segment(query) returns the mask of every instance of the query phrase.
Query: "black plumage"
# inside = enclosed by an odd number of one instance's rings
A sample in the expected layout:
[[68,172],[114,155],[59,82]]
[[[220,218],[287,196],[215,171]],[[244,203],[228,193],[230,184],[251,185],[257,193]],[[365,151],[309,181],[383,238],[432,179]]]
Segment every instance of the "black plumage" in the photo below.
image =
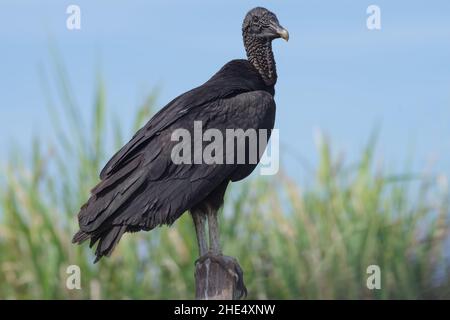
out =
[[[257,164],[174,164],[171,158],[172,149],[179,142],[171,140],[172,131],[182,128],[187,130],[193,134],[194,121],[202,121],[203,129],[216,128],[225,134],[225,129],[273,129],[275,117],[274,87],[277,76],[271,45],[273,39],[282,37],[287,40],[288,34],[279,24],[275,15],[264,8],[255,8],[247,14],[243,26],[244,45],[247,51],[248,60],[234,60],[228,63],[206,83],[176,98],[163,108],[142,128],[134,135],[132,139],[115,154],[100,173],[100,182],[91,192],[91,197],[81,209],[78,216],[80,230],[74,235],[73,242],[80,243],[90,238],[90,247],[98,242],[95,254],[98,259],[111,253],[125,232],[147,231],[164,224],[170,225],[185,212],[198,213],[202,216],[199,221],[194,218],[198,234],[200,222],[209,211],[215,214],[223,202],[223,197],[229,182],[243,179],[252,172]],[[203,240],[199,234],[200,254],[205,254]]]

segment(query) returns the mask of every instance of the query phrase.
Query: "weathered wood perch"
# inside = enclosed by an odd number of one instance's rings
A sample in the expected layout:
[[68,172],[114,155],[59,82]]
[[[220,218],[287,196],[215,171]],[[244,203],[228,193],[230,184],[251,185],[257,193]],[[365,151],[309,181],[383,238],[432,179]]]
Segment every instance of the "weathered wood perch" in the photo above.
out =
[[203,300],[239,300],[247,295],[247,290],[243,281],[243,273],[236,259],[228,256],[207,254],[197,260],[195,266],[196,299]]

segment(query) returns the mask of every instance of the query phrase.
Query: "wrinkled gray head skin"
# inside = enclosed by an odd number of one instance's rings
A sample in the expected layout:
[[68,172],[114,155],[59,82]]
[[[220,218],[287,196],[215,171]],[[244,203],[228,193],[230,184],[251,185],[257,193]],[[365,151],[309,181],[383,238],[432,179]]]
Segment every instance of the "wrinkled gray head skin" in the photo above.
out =
[[289,34],[287,30],[281,26],[275,14],[268,10],[264,8],[260,7],[256,7],[248,12],[244,20],[242,28],[243,34],[250,37],[263,38],[271,41],[278,38],[282,38],[287,41],[289,40]]
[[281,26],[275,14],[264,8],[258,7],[249,11],[246,16],[243,23],[242,30],[245,50],[249,61],[258,71],[262,77],[267,86],[275,85],[277,78],[276,65],[272,49],[272,41],[278,38],[282,38],[288,42],[289,34],[287,30]]

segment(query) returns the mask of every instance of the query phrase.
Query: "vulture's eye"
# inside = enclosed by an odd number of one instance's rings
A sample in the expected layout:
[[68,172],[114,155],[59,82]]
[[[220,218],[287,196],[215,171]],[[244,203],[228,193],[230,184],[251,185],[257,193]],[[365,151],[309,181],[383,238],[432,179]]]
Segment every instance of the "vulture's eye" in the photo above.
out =
[[259,21],[259,17],[257,16],[253,16],[252,19],[254,23],[255,21],[255,23]]

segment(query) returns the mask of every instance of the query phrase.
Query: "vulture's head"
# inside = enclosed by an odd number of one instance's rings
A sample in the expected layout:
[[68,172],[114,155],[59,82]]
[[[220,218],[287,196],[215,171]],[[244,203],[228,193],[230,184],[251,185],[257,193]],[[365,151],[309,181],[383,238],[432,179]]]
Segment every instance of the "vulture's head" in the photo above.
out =
[[287,30],[281,26],[275,14],[268,10],[264,8],[260,7],[256,7],[248,12],[244,20],[242,29],[244,37],[249,37],[264,38],[270,41],[278,38],[282,38],[287,41],[289,40],[289,34]]

